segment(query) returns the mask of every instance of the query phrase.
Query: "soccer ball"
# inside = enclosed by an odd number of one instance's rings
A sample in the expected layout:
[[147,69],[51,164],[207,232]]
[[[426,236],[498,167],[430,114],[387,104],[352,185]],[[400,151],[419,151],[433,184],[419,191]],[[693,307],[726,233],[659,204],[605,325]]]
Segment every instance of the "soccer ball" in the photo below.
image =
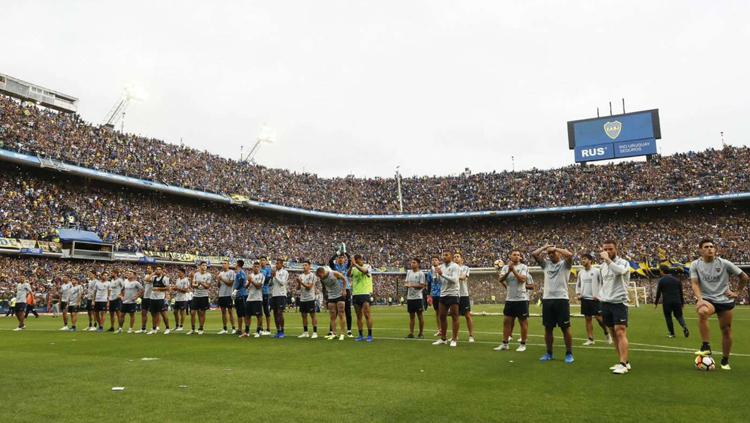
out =
[[494,262],[494,267],[497,269],[501,269],[504,265],[504,263],[502,259],[499,259]]
[[714,359],[710,356],[697,356],[694,361],[695,365],[695,368],[700,371],[712,371],[716,368]]

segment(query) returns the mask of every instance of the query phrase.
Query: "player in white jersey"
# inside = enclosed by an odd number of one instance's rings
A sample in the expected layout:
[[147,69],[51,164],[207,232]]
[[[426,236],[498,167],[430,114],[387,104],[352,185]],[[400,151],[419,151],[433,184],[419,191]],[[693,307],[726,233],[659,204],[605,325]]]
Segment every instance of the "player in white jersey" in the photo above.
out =
[[[121,298],[123,286],[123,279],[121,278],[119,269],[113,269],[112,279],[110,285],[109,305],[110,325],[108,332],[115,332],[115,316],[117,319],[118,324],[121,317],[122,298]],[[121,334],[122,330],[121,325],[116,331]]]
[[[303,333],[297,337],[301,338],[317,338],[317,320],[315,299],[316,295],[316,288],[317,276],[311,270],[311,263],[308,261],[303,261],[303,272],[297,277],[298,287],[300,294],[300,304],[299,306],[302,317],[303,327]],[[308,331],[308,315],[310,316],[313,329],[311,336]]]
[[60,330],[64,331],[68,330],[68,309],[70,291],[73,286],[69,277],[64,275],[62,278],[62,282],[59,288],[60,296],[60,305],[64,326]]
[[586,330],[588,340],[582,344],[588,346],[595,344],[593,333],[593,320],[595,319],[604,332],[609,344],[614,343],[608,332],[607,328],[602,319],[601,312],[601,306],[599,298],[599,292],[601,288],[601,274],[600,270],[592,268],[593,258],[589,253],[583,253],[580,260],[583,268],[578,271],[576,278],[576,295],[581,304],[581,313],[585,319]]
[[472,343],[476,341],[473,336],[474,332],[473,318],[471,312],[471,301],[469,293],[468,282],[470,271],[469,267],[465,265],[462,255],[459,253],[454,253],[454,262],[459,266],[460,271],[459,282],[460,283],[459,290],[459,314],[465,317],[467,325],[467,329],[469,334],[468,342]]
[[144,293],[143,285],[137,281],[135,274],[132,270],[128,270],[125,274],[125,279],[123,280],[122,299],[122,303],[119,324],[121,330],[124,325],[125,314],[130,316],[130,326],[127,333],[133,333],[135,324],[136,301]]
[[[736,298],[740,295],[750,280],[750,277],[732,262],[717,256],[717,249],[712,239],[703,239],[699,244],[700,258],[692,262],[690,266],[690,276],[692,289],[696,299],[696,310],[699,320],[699,328],[702,340],[702,345],[696,355],[707,356],[712,354],[710,344],[710,333],[708,320],[712,314],[717,314],[720,329],[722,333],[722,358],[720,363],[722,370],[730,370],[729,360],[732,346],[732,333],[731,328]],[[737,291],[732,291],[729,281],[731,276],[740,276],[740,281]]]
[[152,330],[146,333],[150,335],[158,333],[161,319],[163,319],[165,326],[164,336],[170,334],[170,328],[167,311],[168,307],[166,301],[166,296],[170,289],[170,279],[165,275],[162,266],[156,266],[152,279],[152,288],[150,306],[150,310],[152,317]]
[[29,295],[33,296],[33,292],[30,284],[29,284],[24,276],[19,276],[15,287],[16,289],[16,316],[19,323],[15,331],[20,331],[25,329],[25,323],[27,303],[26,300]]
[[135,333],[147,333],[146,327],[147,329],[148,316],[150,312],[150,305],[152,290],[153,268],[149,265],[146,269],[145,275],[143,281],[144,291],[142,295],[141,306],[141,329]]
[[222,261],[222,270],[218,275],[217,281],[218,287],[218,305],[219,305],[222,317],[223,329],[217,334],[227,334],[227,313],[231,324],[231,334],[236,334],[236,329],[233,310],[232,292],[235,278],[235,271],[229,268],[229,261]]
[[346,326],[345,317],[346,289],[346,278],[342,273],[334,271],[327,267],[322,266],[317,268],[315,273],[321,282],[322,286],[326,289],[327,297],[327,307],[329,311],[331,334],[325,337],[329,340],[337,339],[336,327],[335,323],[338,319],[340,329],[338,333],[338,337],[341,342],[345,339],[345,330]]
[[255,261],[250,274],[245,284],[245,288],[247,292],[244,317],[245,321],[245,330],[240,336],[241,338],[245,337],[249,337],[249,332],[253,317],[257,318],[256,319],[257,328],[254,334],[255,339],[261,337],[263,332],[262,327],[263,305],[263,288],[265,279],[265,275],[261,271],[261,265],[259,261]]
[[[204,328],[206,315],[206,311],[210,308],[209,299],[209,290],[212,285],[212,275],[207,270],[207,265],[205,261],[199,262],[199,271],[194,274],[191,286],[193,291],[193,298],[191,306],[191,323],[192,329],[186,334],[190,335],[194,333],[202,336]],[[199,320],[199,329],[195,332],[195,322],[196,312]]]
[[420,259],[415,258],[410,261],[410,268],[407,272],[405,282],[405,286],[407,289],[407,309],[409,316],[409,334],[405,337],[413,340],[414,336],[415,317],[418,318],[419,326],[419,330],[417,338],[422,339],[424,336],[423,300],[422,293],[426,286],[426,278],[425,273],[421,271],[420,267],[421,263]]
[[627,306],[628,298],[627,290],[630,279],[630,268],[629,263],[618,255],[617,246],[615,240],[607,240],[602,244],[600,255],[602,262],[599,269],[602,283],[598,296],[601,302],[602,319],[613,337],[615,350],[620,361],[609,369],[615,374],[627,374],[631,369],[628,353],[629,345],[627,336],[628,316],[628,310]]
[[183,331],[183,329],[186,312],[188,308],[188,297],[190,292],[191,286],[189,278],[186,275],[185,269],[181,268],[178,271],[178,277],[173,287],[175,300],[173,309],[175,322],[175,332]]
[[277,332],[274,338],[281,339],[285,338],[284,325],[284,314],[287,296],[288,272],[284,267],[284,263],[283,259],[277,259],[271,274],[270,288],[271,292],[270,304],[273,311],[276,328]]
[[70,314],[71,326],[69,330],[75,332],[78,318],[78,313],[82,303],[85,293],[85,289],[83,283],[86,279],[82,278],[78,279],[76,278],[70,278],[71,282],[71,286],[68,292],[67,299],[67,304],[66,311]]
[[101,273],[101,280],[97,280],[94,287],[94,309],[95,315],[98,325],[97,332],[103,332],[105,318],[108,302],[110,290],[110,275],[106,272]]
[[96,331],[98,323],[96,318],[94,296],[96,282],[98,281],[98,275],[94,272],[89,272],[86,287],[86,307],[88,318],[88,331]]
[[[460,268],[453,260],[453,253],[447,251],[442,254],[443,263],[434,270],[441,285],[440,309],[439,307],[441,327],[441,338],[433,343],[433,345],[449,345],[456,348],[457,344],[459,325],[459,307],[460,285]],[[447,318],[450,314],[452,323],[452,337],[449,343],[447,340],[447,331],[448,327]]]
[[509,344],[516,319],[518,320],[521,334],[520,343],[516,351],[521,352],[525,351],[528,334],[529,299],[528,291],[534,287],[530,283],[528,268],[525,264],[521,262],[522,255],[520,250],[515,249],[511,251],[509,264],[503,266],[499,271],[499,281],[506,289],[506,299],[503,312],[504,317],[503,322],[503,335],[501,345],[494,349],[500,351],[509,350]]
[[[571,365],[574,361],[572,350],[572,335],[570,327],[570,309],[568,289],[568,282],[572,267],[572,260],[573,254],[567,250],[547,244],[533,251],[532,255],[542,268],[544,272],[542,303],[542,317],[545,334],[546,353],[539,360],[545,362],[553,360],[553,332],[555,327],[560,327],[563,334],[566,350],[564,362]],[[546,259],[541,255],[546,252]]]
[[440,292],[441,286],[439,276],[435,270],[440,266],[440,257],[436,255],[431,257],[431,269],[430,273],[432,282],[431,283],[430,301],[435,312],[436,322],[436,333],[432,336],[441,336],[441,328],[439,308],[440,302]]

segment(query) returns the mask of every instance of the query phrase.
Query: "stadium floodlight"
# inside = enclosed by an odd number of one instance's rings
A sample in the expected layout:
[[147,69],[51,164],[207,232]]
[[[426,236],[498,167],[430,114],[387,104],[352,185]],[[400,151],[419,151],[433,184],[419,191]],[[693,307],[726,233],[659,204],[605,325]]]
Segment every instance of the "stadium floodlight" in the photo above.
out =
[[256,141],[253,146],[245,157],[243,158],[241,153],[240,161],[245,161],[249,162],[253,164],[257,164],[254,158],[258,151],[262,143],[268,143],[270,144],[276,142],[276,131],[271,127],[264,123],[262,124],[257,137]]
[[121,125],[121,131],[124,131],[124,122],[126,111],[130,103],[134,101],[144,101],[147,96],[146,92],[141,87],[134,83],[129,83],[124,86],[123,92],[119,100],[112,107],[105,117],[104,121],[104,125],[113,129],[119,122]]

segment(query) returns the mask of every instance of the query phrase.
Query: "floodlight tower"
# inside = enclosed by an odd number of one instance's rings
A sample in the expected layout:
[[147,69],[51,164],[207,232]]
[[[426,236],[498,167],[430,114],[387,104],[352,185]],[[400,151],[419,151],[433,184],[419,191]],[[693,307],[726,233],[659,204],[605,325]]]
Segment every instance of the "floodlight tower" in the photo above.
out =
[[274,129],[264,123],[261,127],[258,135],[256,141],[248,153],[243,158],[242,151],[240,157],[240,161],[246,161],[252,164],[257,164],[254,158],[259,150],[262,143],[271,143],[275,142],[276,138],[276,133]]
[[120,130],[123,131],[126,111],[130,103],[135,100],[139,100],[144,97],[134,85],[127,85],[124,89],[121,97],[112,107],[105,117],[104,121],[104,125],[112,129],[119,123],[121,124]]

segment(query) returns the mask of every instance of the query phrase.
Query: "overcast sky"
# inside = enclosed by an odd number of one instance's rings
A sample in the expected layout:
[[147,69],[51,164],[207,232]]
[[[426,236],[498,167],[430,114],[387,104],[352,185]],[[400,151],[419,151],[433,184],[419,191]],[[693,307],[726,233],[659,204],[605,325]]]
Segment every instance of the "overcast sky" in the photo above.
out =
[[513,155],[516,169],[560,167],[573,162],[573,152],[567,149],[566,121],[595,116],[597,106],[607,113],[610,99],[616,113],[621,111],[620,99],[625,97],[627,111],[660,108],[663,139],[658,144],[663,154],[721,146],[720,130],[730,145],[748,145],[750,101],[750,3],[746,1],[434,1],[273,1],[241,2],[176,1],[7,1],[2,4],[0,71],[78,97],[81,116],[99,124],[128,83],[137,85],[148,95],[128,109],[125,130],[237,158],[242,144],[249,149],[264,121],[278,132],[275,144],[264,145],[255,159],[263,165],[316,172],[324,176],[392,176],[397,164],[405,175],[457,174],[468,166],[473,172],[510,169]]

